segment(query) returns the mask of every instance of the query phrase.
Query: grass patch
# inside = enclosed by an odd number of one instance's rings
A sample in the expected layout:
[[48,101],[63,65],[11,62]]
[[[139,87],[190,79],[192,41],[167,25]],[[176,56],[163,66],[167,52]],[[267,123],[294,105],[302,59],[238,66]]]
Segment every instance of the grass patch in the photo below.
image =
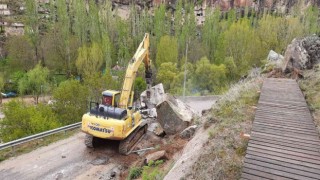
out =
[[155,161],[150,161],[148,164],[148,165],[141,167],[134,167],[130,169],[129,174],[127,179],[129,180],[134,179],[138,179],[141,175],[142,180],[158,180],[163,179],[164,174],[165,175],[160,168],[160,166],[165,162],[162,160],[159,160]]
[[193,179],[239,179],[241,175],[242,166],[248,143],[248,140],[242,139],[240,136],[241,132],[250,133],[255,111],[252,107],[257,105],[259,97],[258,91],[262,84],[262,78],[254,78],[256,79],[246,80],[232,87],[214,106],[206,118],[208,120],[215,119],[214,123],[208,123],[204,122],[204,124],[214,124],[209,129],[209,139],[207,145],[197,161],[193,166],[191,174],[188,174],[188,178]]
[[129,174],[127,179],[131,180],[132,179],[136,179],[140,177],[142,173],[143,168],[139,167],[134,167],[130,169]]
[[304,71],[304,78],[298,81],[301,89],[304,95],[310,110],[313,116],[313,118],[319,132],[320,132],[320,69],[319,67],[317,68],[312,70]]
[[75,130],[66,131],[66,133],[62,132],[57,134],[52,135],[39,139],[22,144],[14,147],[14,149],[10,148],[5,149],[0,151],[0,162],[5,160],[11,157],[18,156],[32,151],[40,147],[46,146],[54,142],[56,142],[60,140],[65,139],[73,135],[78,132],[79,132],[79,129],[73,129]]

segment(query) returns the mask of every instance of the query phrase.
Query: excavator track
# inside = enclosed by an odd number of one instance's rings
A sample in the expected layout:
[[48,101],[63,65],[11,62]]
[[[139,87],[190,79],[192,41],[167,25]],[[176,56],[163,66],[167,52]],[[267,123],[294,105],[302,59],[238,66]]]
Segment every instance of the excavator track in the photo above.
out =
[[85,145],[89,148],[94,148],[94,137],[92,135],[86,134],[84,144],[85,142]]
[[146,134],[148,126],[146,123],[144,126],[139,127],[133,132],[125,139],[121,141],[120,140],[119,149],[119,153],[122,154],[126,155],[130,154],[130,153],[138,142],[142,139],[142,137]]

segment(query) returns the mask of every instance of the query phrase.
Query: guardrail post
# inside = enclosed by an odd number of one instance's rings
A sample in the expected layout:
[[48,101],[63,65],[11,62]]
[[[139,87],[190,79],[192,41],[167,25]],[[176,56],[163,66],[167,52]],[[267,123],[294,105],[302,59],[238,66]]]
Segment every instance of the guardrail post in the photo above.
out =
[[16,153],[15,152],[15,146],[12,146],[12,153],[14,157]]

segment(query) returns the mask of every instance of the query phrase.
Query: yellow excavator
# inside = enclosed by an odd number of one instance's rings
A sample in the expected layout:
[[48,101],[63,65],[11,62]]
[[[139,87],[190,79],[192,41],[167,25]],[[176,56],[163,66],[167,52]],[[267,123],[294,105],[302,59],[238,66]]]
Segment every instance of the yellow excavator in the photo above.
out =
[[147,32],[143,39],[133,57],[130,61],[127,68],[122,89],[121,91],[107,90],[102,93],[102,103],[90,102],[90,111],[82,116],[82,131],[86,133],[85,144],[86,146],[91,148],[95,146],[95,142],[97,138],[107,139],[120,141],[119,148],[119,154],[126,154],[130,152],[136,143],[140,140],[147,130],[147,123],[142,118],[140,111],[133,107],[133,99],[134,93],[132,89],[139,66],[143,62],[145,66],[145,77],[147,85],[147,95],[150,94],[152,72],[151,69],[151,62],[149,58],[149,35]]

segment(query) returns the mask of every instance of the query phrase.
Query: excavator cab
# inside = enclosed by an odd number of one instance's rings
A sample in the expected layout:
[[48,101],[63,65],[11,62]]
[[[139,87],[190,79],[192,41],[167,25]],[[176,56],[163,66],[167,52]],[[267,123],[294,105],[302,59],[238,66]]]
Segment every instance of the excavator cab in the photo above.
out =
[[107,90],[102,93],[102,104],[106,106],[117,107],[118,107],[118,106],[120,99],[120,93],[119,91]]
[[[119,107],[120,97],[121,96],[120,91],[107,90],[102,93],[102,104],[106,106],[117,107]],[[132,91],[130,95],[130,97],[128,101],[128,107],[126,108],[131,108],[133,103],[134,91]]]

